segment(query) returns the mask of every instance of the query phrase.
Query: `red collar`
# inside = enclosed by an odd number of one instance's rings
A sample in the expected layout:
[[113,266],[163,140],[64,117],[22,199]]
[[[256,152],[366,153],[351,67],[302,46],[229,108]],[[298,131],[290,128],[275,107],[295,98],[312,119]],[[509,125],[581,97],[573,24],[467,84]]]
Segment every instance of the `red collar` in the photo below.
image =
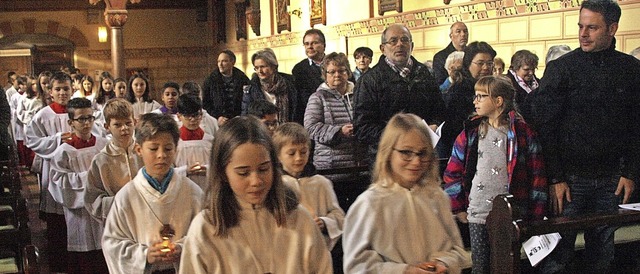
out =
[[180,139],[184,141],[195,140],[202,140],[204,136],[204,131],[200,128],[195,129],[197,130],[191,130],[187,129],[184,125],[180,129]]
[[73,134],[71,138],[71,140],[67,140],[66,143],[72,146],[77,149],[80,149],[94,146],[96,142],[96,137],[92,135],[90,139],[88,140],[83,140],[80,138],[75,134]]
[[53,102],[49,105],[53,111],[57,114],[65,114],[67,113],[66,106],[64,105],[60,105],[59,103]]

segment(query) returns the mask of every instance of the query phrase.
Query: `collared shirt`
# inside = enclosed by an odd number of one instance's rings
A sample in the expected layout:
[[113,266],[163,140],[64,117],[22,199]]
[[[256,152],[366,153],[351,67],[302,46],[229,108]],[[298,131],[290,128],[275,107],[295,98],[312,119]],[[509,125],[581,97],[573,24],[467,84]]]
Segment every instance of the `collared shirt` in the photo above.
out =
[[145,178],[153,188],[157,190],[162,194],[167,190],[170,181],[174,172],[174,168],[170,168],[169,171],[163,180],[160,182],[154,178],[149,175],[146,171],[146,167],[142,167],[142,173]]
[[320,67],[322,66],[322,62],[317,62],[314,60],[310,58],[308,58],[309,64],[310,66],[313,65]]
[[388,57],[385,57],[385,60],[388,65],[402,77],[405,78],[411,73],[412,61],[410,57],[407,62],[407,63],[404,67],[400,67],[395,64],[390,60],[389,61]]

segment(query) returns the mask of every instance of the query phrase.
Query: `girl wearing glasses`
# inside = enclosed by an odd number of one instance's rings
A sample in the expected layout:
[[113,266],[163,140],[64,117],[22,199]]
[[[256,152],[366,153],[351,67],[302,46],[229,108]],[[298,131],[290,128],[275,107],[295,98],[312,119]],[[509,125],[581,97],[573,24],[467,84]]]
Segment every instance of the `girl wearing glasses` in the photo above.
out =
[[470,261],[464,250],[460,234],[450,210],[450,203],[445,193],[440,186],[439,170],[432,144],[430,140],[426,123],[416,115],[400,113],[393,116],[388,123],[381,137],[372,177],[373,181],[369,189],[359,196],[351,207],[345,219],[343,241],[345,273],[460,273],[461,269],[469,265]]
[[456,138],[450,160],[444,173],[445,191],[449,194],[453,212],[461,223],[469,223],[473,266],[472,273],[490,273],[490,254],[488,234],[485,224],[487,216],[492,207],[491,202],[496,195],[508,193],[512,194],[521,210],[521,216],[534,219],[540,219],[544,216],[547,197],[547,182],[544,176],[544,165],[540,146],[534,132],[525,122],[517,111],[514,102],[515,91],[510,81],[500,76],[487,76],[479,79],[475,86],[474,104],[477,115],[465,122],[464,130]]

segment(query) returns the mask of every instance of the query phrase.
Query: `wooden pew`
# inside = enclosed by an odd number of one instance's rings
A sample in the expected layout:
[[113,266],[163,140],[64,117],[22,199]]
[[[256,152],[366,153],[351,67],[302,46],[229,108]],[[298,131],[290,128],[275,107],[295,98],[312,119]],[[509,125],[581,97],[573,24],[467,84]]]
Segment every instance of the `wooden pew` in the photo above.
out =
[[521,273],[520,264],[522,243],[532,236],[546,234],[554,232],[565,232],[573,230],[582,230],[607,224],[608,225],[622,226],[636,223],[640,223],[640,211],[619,209],[617,213],[611,214],[587,214],[577,217],[557,217],[542,221],[536,221],[526,222],[522,220],[519,209],[511,203],[513,196],[508,194],[504,194],[496,196],[492,203],[492,210],[488,216],[486,223],[489,237],[491,252],[491,273],[495,274],[500,273]]

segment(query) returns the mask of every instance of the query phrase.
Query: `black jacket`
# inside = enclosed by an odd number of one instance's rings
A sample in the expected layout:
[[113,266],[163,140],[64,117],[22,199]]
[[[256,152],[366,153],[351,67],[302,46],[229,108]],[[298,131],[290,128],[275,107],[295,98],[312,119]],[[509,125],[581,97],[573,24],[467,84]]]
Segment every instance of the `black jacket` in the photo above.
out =
[[440,85],[445,81],[448,76],[448,73],[445,67],[445,63],[447,58],[450,54],[456,50],[451,42],[447,47],[440,51],[435,54],[433,60],[433,66],[434,76],[437,84]]
[[579,48],[548,64],[538,89],[526,98],[531,107],[532,115],[528,121],[538,128],[551,179],[565,182],[569,174],[591,178],[611,176],[617,174],[630,179],[636,179],[640,165],[640,61],[629,55],[615,51],[615,39],[607,50],[596,52],[584,52]]
[[[305,58],[295,65],[292,70],[292,73],[296,90],[298,93],[298,104],[295,117],[303,119],[307,103],[309,98],[324,81],[321,76],[321,68],[318,66],[309,64],[309,59]],[[303,120],[294,120],[299,123],[303,125]]]
[[356,136],[362,143],[370,145],[370,152],[375,152],[382,132],[388,121],[392,116],[400,112],[416,114],[430,124],[439,123],[443,120],[445,109],[444,102],[433,77],[424,65],[412,57],[413,67],[410,74],[407,78],[403,78],[386,63],[384,54],[382,55],[377,65],[372,68],[360,78],[354,92],[354,127]]
[[204,81],[202,94],[203,106],[207,113],[216,118],[223,116],[228,118],[232,118],[241,114],[241,106],[243,94],[243,86],[250,85],[250,82],[247,76],[240,70],[234,67],[232,74],[232,82],[234,86],[233,93],[226,93],[223,89],[223,77],[217,68]]

